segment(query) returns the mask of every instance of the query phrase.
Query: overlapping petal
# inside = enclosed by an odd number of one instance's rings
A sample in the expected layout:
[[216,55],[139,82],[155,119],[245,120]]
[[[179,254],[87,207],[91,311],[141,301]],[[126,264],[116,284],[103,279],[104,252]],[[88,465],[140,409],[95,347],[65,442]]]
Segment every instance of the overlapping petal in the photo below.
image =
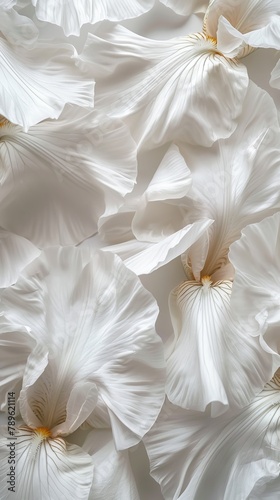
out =
[[226,2],[222,0],[215,0],[210,3],[205,15],[204,26],[206,32],[211,36],[217,38],[217,45],[219,50],[228,57],[242,57],[249,50],[248,45],[252,47],[272,47],[279,48],[280,42],[280,17],[279,19],[280,9],[279,4],[277,0],[251,0],[244,2],[241,0],[236,1],[230,0]]
[[[116,443],[119,448],[125,448],[138,441],[144,435],[154,422],[161,407],[164,395],[165,369],[161,340],[155,333],[154,326],[158,311],[154,299],[142,286],[137,277],[123,265],[119,258],[110,254],[97,253],[92,256],[89,249],[68,247],[63,249],[53,249],[43,252],[40,258],[33,262],[15,286],[7,289],[1,295],[2,310],[10,324],[25,325],[37,345],[28,358],[20,399],[21,411],[29,426],[38,426],[38,422],[58,433],[68,433],[77,426],[67,416],[67,408],[71,408],[76,384],[88,382],[94,384],[108,409]],[[88,407],[97,403],[94,388],[89,386],[84,395],[84,419],[89,415]],[[83,422],[79,416],[81,404],[76,409],[79,425]],[[66,429],[59,428],[62,423]],[[18,381],[22,378],[19,372]]]
[[93,79],[82,74],[76,65],[77,53],[73,46],[68,44],[40,42],[26,50],[24,47],[11,45],[7,40],[0,38],[0,113],[11,122],[22,126],[25,131],[31,126],[47,118],[58,118],[66,104],[70,103],[86,107],[93,107],[93,92],[94,88]]
[[24,238],[4,230],[0,228],[0,257],[1,265],[0,288],[3,288],[12,285],[17,279],[20,273],[24,268],[27,265],[40,254],[40,251],[30,242]]
[[123,201],[123,197],[133,188],[137,172],[136,147],[126,126],[118,120],[109,119],[94,112],[75,107],[67,107],[57,121],[47,120],[29,129],[28,133],[4,120],[0,129],[1,192],[0,199],[0,222],[3,227],[27,238],[41,247],[58,244],[68,245],[78,243],[96,232],[99,218],[116,212]]
[[66,5],[63,0],[58,0],[54,3],[50,0],[32,0],[32,4],[35,6],[38,19],[55,24],[62,27],[66,36],[73,35],[79,36],[80,32],[80,28],[87,23],[94,24],[103,20],[115,21],[119,21],[131,18],[137,17],[151,9],[155,0],[120,0],[116,2],[113,0],[80,0],[78,3],[73,0],[68,1]]
[[38,30],[32,20],[25,16],[19,14],[12,8],[15,2],[7,2],[3,5],[1,2],[0,7],[0,31],[7,41],[12,45],[19,46],[28,48],[36,43],[38,36]]
[[173,328],[174,338],[166,345],[167,373],[166,392],[170,401],[175,404],[184,408],[200,411],[208,410],[212,417],[216,417],[229,409],[239,408],[249,403],[252,399],[262,388],[266,380],[272,375],[273,365],[271,356],[261,348],[258,339],[250,336],[247,327],[247,322],[234,318],[230,301],[231,297],[232,282],[225,280],[212,283],[209,277],[204,277],[201,283],[194,281],[185,281],[170,293],[169,306]]
[[195,219],[194,206],[191,194],[192,177],[183,157],[180,153],[177,146],[171,145],[167,152],[164,156],[151,181],[147,188],[135,205],[135,213],[131,225],[133,233],[139,241],[157,242],[177,231],[184,227],[186,222],[190,222]]
[[261,327],[261,333],[264,334],[264,341],[263,346],[270,352],[280,354],[280,295],[279,278],[280,274],[279,249],[280,242],[279,238],[280,222],[280,214],[278,213],[265,219],[257,224],[253,224],[245,228],[242,232],[242,236],[239,241],[235,242],[230,249],[230,259],[236,270],[236,275],[232,297],[232,305],[238,312],[239,318],[245,318],[251,325],[251,332],[253,335],[258,333]]
[[230,136],[236,126],[248,85],[248,75],[245,67],[234,60],[228,60],[216,50],[215,41],[201,33],[181,37],[163,41],[149,39],[135,34],[119,25],[106,30],[101,27],[99,31],[100,35],[89,35],[87,45],[81,57],[84,63],[91,66],[96,82],[96,106],[111,116],[126,119],[138,144],[150,148],[168,141],[180,139],[191,143],[209,146],[218,139]]
[[274,88],[280,88],[280,59],[272,71],[270,81],[270,85]]
[[120,452],[115,449],[111,431],[107,430],[93,430],[87,437],[83,445],[83,449],[92,456],[94,471],[93,481],[89,496],[89,500],[114,500],[118,498],[124,500],[139,500],[139,496],[131,468],[128,453],[127,451]]
[[183,15],[192,15],[190,14],[196,13],[205,12],[208,4],[208,0],[191,0],[187,2],[184,0],[160,0],[161,2],[162,3],[173,10],[178,14]]
[[152,476],[159,482],[165,499],[215,500],[220,497],[229,500],[255,498],[271,498],[263,495],[266,484],[269,488],[269,482],[279,478],[279,430],[278,432],[280,379],[277,373],[252,403],[234,415],[225,414],[214,419],[207,414],[187,411],[172,405],[167,400],[155,425],[144,439],[145,445],[150,459]]
[[[30,428],[23,426],[9,443],[15,443],[16,457],[13,464],[7,462],[11,454],[12,446],[7,447],[7,436],[2,434],[0,450],[1,473],[0,478],[2,500],[13,498],[19,500],[25,498],[31,500],[39,499],[46,500],[58,500],[72,496],[78,500],[87,500],[93,477],[93,466],[91,457],[79,447],[73,444],[69,444],[61,438],[49,439],[44,429],[40,429],[35,432]],[[6,480],[14,478],[7,476],[10,472],[11,465],[16,468],[14,492],[7,490],[13,486]]]
[[[232,279],[232,274],[228,275],[228,251],[230,244],[239,238],[242,230],[248,224],[256,222],[278,211],[280,206],[280,200],[278,187],[280,180],[280,168],[279,127],[276,108],[272,100],[267,93],[250,83],[239,124],[235,132],[229,139],[218,141],[210,150],[183,145],[180,148],[191,172],[193,185],[192,189],[204,215],[215,220],[214,224],[208,229],[207,252],[201,242],[194,252],[185,257],[186,262],[193,268],[195,279],[199,280],[202,275],[211,275],[214,281],[221,279]],[[199,259],[199,252],[204,258]],[[221,273],[224,267],[225,273]]]

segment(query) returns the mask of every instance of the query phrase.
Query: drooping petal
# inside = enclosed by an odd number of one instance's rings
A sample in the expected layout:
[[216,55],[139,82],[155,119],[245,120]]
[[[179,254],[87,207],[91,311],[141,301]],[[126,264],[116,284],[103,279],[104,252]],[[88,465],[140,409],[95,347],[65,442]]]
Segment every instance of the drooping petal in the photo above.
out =
[[117,499],[128,500],[139,500],[139,496],[130,464],[128,453],[127,451],[120,452],[116,451],[110,430],[93,430],[86,438],[83,448],[92,458],[94,466],[94,470],[93,481],[89,497],[89,500],[113,500]]
[[[18,500],[25,498],[29,500],[60,500],[64,498],[73,497],[78,500],[87,500],[93,477],[93,465],[91,457],[78,446],[66,443],[62,438],[50,438],[46,429],[40,428],[35,430],[22,426],[11,440],[8,440],[9,447],[7,447],[7,436],[2,434],[0,450],[1,471],[0,475],[1,495],[3,500],[14,498]],[[11,474],[11,466],[15,466],[15,482],[14,493],[7,489],[13,486],[12,482],[8,483],[7,479],[14,479],[12,475],[7,477],[7,474]],[[9,452],[12,457],[13,448],[16,452],[13,465],[8,463]],[[15,443],[14,449],[11,443]]]
[[279,284],[280,274],[280,262],[279,258],[280,246],[280,212],[258,223],[250,225],[243,230],[240,240],[231,245],[229,257],[236,270],[236,274],[232,296],[232,305],[242,319],[246,319],[250,327],[249,332],[254,335],[258,333],[261,326],[264,334],[264,347],[270,352],[280,353],[280,310],[279,306],[280,298],[280,288]]
[[34,246],[31,242],[22,237],[6,231],[0,228],[0,257],[1,265],[0,288],[12,285],[17,279],[20,273],[24,268],[27,265],[40,254],[40,250]]
[[208,0],[190,0],[187,2],[184,0],[160,0],[161,2],[162,3],[173,10],[178,14],[187,16],[196,13],[205,12],[208,4]]
[[86,107],[93,107],[93,80],[82,74],[76,64],[76,52],[73,46],[67,44],[38,42],[36,46],[26,49],[12,46],[5,40],[0,37],[0,83],[0,114],[7,118],[10,122],[21,125],[25,131],[31,126],[47,118],[58,118],[67,102]]
[[[150,148],[168,141],[181,139],[190,143],[209,146],[218,139],[230,136],[236,126],[248,85],[248,75],[245,67],[237,62],[228,60],[216,51],[215,41],[200,33],[164,41],[152,40],[137,35],[120,26],[116,26],[107,31],[100,29],[100,37],[89,34],[88,43],[81,57],[91,67],[97,83],[96,90],[96,106],[110,116],[126,118],[138,145]],[[119,75],[119,66],[123,69]],[[217,88],[223,90],[218,93]]]
[[136,146],[124,124],[119,121],[100,116],[94,112],[75,107],[67,107],[57,121],[47,120],[33,127],[26,133],[19,127],[4,123],[0,129],[0,157],[3,168],[0,202],[1,211],[0,222],[4,227],[31,240],[41,247],[59,244],[67,245],[78,243],[96,232],[100,216],[108,216],[117,211],[127,193],[133,189],[137,170],[136,155]]
[[203,277],[201,283],[193,281],[187,281],[181,284],[171,293],[169,303],[174,332],[174,338],[173,343],[167,346],[166,354],[167,362],[167,372],[166,393],[171,402],[184,408],[200,411],[205,411],[208,406],[212,417],[225,413],[228,408],[241,407],[248,403],[271,375],[273,369],[271,356],[263,352],[258,343],[257,339],[249,337],[246,331],[246,323],[236,323],[232,317],[230,300],[232,284],[230,281],[211,282],[210,277]]
[[52,0],[32,0],[32,4],[36,7],[36,14],[38,19],[55,24],[62,27],[66,36],[73,35],[79,36],[81,26],[87,23],[94,24],[103,20],[115,21],[119,21],[140,16],[152,8],[154,4],[154,0],[120,0],[116,2],[113,0],[79,0],[78,3],[73,0],[68,1],[66,5],[63,0],[57,0],[54,4]]
[[[268,498],[262,495],[262,486],[279,476],[279,448],[280,444],[278,428],[279,416],[279,400],[280,380],[279,376],[274,378],[254,400],[251,404],[234,415],[223,415],[213,419],[207,414],[187,411],[173,405],[167,401],[156,423],[150,432],[143,438],[150,459],[152,476],[160,483],[165,500],[178,499],[184,500],[214,500],[224,498],[228,500],[245,500],[253,498]],[[257,495],[250,496],[251,492]]]
[[[27,388],[26,398],[23,390],[21,398],[27,409],[23,418],[28,419],[28,406],[43,425],[52,428],[66,421],[66,406],[75,383],[90,382],[96,385],[109,413],[117,446],[122,449],[138,442],[155,421],[163,402],[165,379],[165,366],[161,339],[155,333],[154,326],[158,311],[156,304],[150,293],[145,290],[136,276],[128,270],[118,257],[108,253],[98,252],[92,255],[89,248],[68,248],[46,250],[26,271],[16,285],[5,290],[1,296],[1,304],[8,321],[26,325],[30,330],[30,334],[41,345],[46,346],[48,357],[43,353],[37,358],[36,366],[39,371],[34,378],[34,369],[27,366],[23,386]],[[34,425],[30,419],[29,425]]]
[[[215,220],[214,224],[208,229],[208,248],[206,262],[199,258],[199,246],[194,258],[201,263],[201,269],[197,268],[195,279],[200,279],[200,270],[202,275],[211,275],[214,282],[218,279],[228,279],[230,276],[216,277],[215,273],[228,264],[228,250],[231,243],[239,238],[242,230],[246,225],[259,221],[280,209],[280,195],[278,187],[280,180],[280,164],[279,127],[276,108],[272,100],[266,93],[251,83],[244,103],[243,112],[238,127],[229,139],[219,141],[210,149],[205,149],[182,145],[180,149],[191,171],[193,184],[192,189],[197,200],[201,205],[202,214]],[[205,256],[205,245],[201,245],[201,251]],[[188,264],[192,264],[190,255]]]

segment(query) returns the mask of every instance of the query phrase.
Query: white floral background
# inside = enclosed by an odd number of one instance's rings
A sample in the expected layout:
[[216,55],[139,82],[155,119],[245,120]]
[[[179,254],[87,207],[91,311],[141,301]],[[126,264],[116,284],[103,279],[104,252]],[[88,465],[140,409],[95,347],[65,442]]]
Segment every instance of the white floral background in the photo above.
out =
[[[0,279],[0,392],[1,414],[0,459],[0,499],[59,500],[66,498],[104,500],[254,500],[276,500],[280,498],[279,435],[280,397],[279,287],[280,163],[280,0],[209,0],[145,0],[55,0],[0,0],[0,250],[2,275]],[[8,489],[13,457],[7,444],[16,438],[15,491]],[[14,390],[16,416],[7,395]]]

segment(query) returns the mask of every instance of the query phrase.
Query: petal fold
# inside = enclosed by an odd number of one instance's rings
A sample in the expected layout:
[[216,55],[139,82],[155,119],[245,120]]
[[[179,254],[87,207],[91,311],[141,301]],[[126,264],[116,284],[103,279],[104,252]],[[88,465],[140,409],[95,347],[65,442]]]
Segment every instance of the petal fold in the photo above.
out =
[[[139,36],[120,26],[116,26],[106,31],[100,28],[100,36],[90,35],[85,49],[81,57],[84,62],[91,67],[97,83],[96,90],[96,104],[99,109],[113,117],[118,117],[126,120],[139,147],[152,148],[172,140],[186,140],[191,143],[209,146],[218,139],[230,136],[237,124],[237,120],[241,112],[248,84],[248,75],[245,67],[237,62],[228,60],[216,51],[215,42],[202,33],[198,33],[169,40],[153,40]],[[218,93],[216,88],[223,88],[222,92]],[[120,64],[124,70],[119,74]]]

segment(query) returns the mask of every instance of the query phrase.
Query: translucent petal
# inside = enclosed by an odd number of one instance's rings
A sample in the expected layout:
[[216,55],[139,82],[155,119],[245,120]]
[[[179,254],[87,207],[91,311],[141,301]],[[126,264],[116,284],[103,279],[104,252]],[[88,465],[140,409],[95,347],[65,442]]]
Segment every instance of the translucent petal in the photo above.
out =
[[133,234],[138,240],[143,241],[157,242],[177,231],[186,225],[186,217],[190,215],[194,205],[192,199],[185,199],[190,190],[192,182],[191,173],[177,147],[173,144],[168,150],[153,177],[149,185],[144,193],[138,201],[132,223]]
[[63,0],[57,0],[54,4],[52,0],[32,0],[32,4],[36,7],[36,14],[38,19],[52,23],[62,27],[66,36],[73,35],[79,36],[81,26],[86,23],[94,24],[102,20],[119,21],[139,16],[152,8],[155,0],[120,0],[116,2],[113,0],[79,0],[78,3],[73,0],[68,1],[66,5]]
[[40,254],[39,249],[26,239],[12,233],[10,233],[0,228],[0,255],[1,267],[0,288],[9,286],[15,283],[21,271],[34,259]]
[[[114,423],[115,437],[118,447],[127,448],[126,435],[129,434],[129,446],[133,435],[134,444],[144,435],[154,422],[160,410],[164,398],[165,368],[162,344],[154,329],[158,308],[150,293],[145,290],[136,276],[128,270],[117,256],[98,252],[92,255],[88,248],[69,247],[45,251],[26,271],[16,285],[5,290],[1,297],[7,320],[29,328],[30,334],[38,343],[38,353],[30,355],[24,378],[21,399],[26,408],[21,410],[28,425],[35,425],[29,408],[44,426],[52,428],[66,422],[67,404],[71,406],[71,392],[77,383],[91,382],[96,385]],[[92,398],[94,394],[89,386],[85,394]],[[69,419],[67,424],[70,429],[75,425]],[[40,353],[40,346],[46,348]]]
[[[265,217],[279,210],[280,204],[280,195],[278,187],[280,180],[280,164],[279,127],[276,108],[268,94],[251,83],[244,104],[241,119],[236,130],[229,139],[219,141],[210,149],[199,149],[181,144],[180,149],[191,172],[193,185],[192,189],[197,202],[201,207],[201,215],[210,217],[215,221],[208,231],[208,248],[206,262],[199,258],[199,251],[205,256],[205,244],[198,246],[194,254],[195,262],[200,262],[200,269],[196,266],[196,279],[199,279],[199,271],[204,275],[211,275],[214,280],[219,279],[214,274],[228,264],[228,251],[230,244],[239,238],[242,229],[247,225],[261,220]],[[192,265],[192,254],[187,257],[187,264]],[[232,271],[221,279],[232,278]]]
[[265,27],[270,21],[275,14],[280,14],[280,8],[278,0],[248,0],[245,2],[242,0],[227,0],[226,2],[223,0],[212,0],[210,3],[205,16],[205,26],[207,33],[211,36],[216,37],[217,29],[220,16],[225,17],[234,28],[243,34]]
[[232,297],[232,304],[238,313],[239,317],[246,319],[250,327],[249,332],[254,335],[258,333],[261,326],[264,334],[264,347],[270,352],[274,352],[280,355],[280,341],[279,337],[280,315],[279,305],[280,297],[279,277],[280,273],[279,248],[280,244],[280,217],[279,213],[265,219],[259,223],[250,225],[242,231],[242,235],[239,241],[235,242],[231,247],[229,256],[236,270],[236,275]]
[[216,51],[215,41],[200,33],[164,41],[153,40],[139,36],[120,26],[116,26],[108,30],[100,29],[100,36],[89,35],[87,45],[81,57],[91,68],[97,83],[96,90],[96,105],[104,112],[114,117],[125,118],[131,129],[133,136],[139,145],[149,148],[163,144],[168,141],[181,139],[190,143],[209,146],[218,139],[230,136],[236,126],[248,85],[248,75],[245,67],[237,62],[228,60]]
[[0,113],[11,122],[20,125],[26,130],[31,126],[47,118],[58,118],[66,103],[89,107],[93,107],[93,79],[83,75],[75,64],[76,54],[74,47],[67,44],[38,42],[35,47],[25,49],[20,47],[14,48],[5,40],[0,37],[0,60],[1,64],[0,77],[0,94],[1,98]]
[[112,437],[111,431],[107,430],[93,430],[87,437],[83,445],[83,449],[92,456],[94,467],[94,478],[89,496],[89,500],[114,500],[118,498],[124,500],[139,500],[139,496],[131,468],[130,463],[129,456],[127,451],[120,452],[116,451]]
[[[263,499],[268,497],[262,495],[262,486],[279,476],[279,434],[278,430],[279,412],[279,394],[280,380],[278,376],[274,381],[267,384],[262,392],[256,397],[252,403],[234,415],[226,414],[213,419],[208,414],[187,411],[172,405],[167,401],[156,423],[150,432],[143,438],[150,459],[152,476],[160,483],[164,497],[169,500],[174,499],[212,500],[223,499],[232,500]],[[253,496],[257,491],[259,495]]]
[[205,12],[208,4],[208,0],[190,0],[187,2],[184,0],[160,0],[161,2],[162,3],[173,10],[178,14],[183,15],[190,15],[195,13],[204,12]]
[[0,221],[4,227],[31,240],[41,247],[59,244],[67,245],[78,243],[96,232],[100,216],[108,216],[116,211],[123,201],[123,197],[133,188],[137,172],[136,146],[124,124],[118,120],[113,120],[99,115],[94,112],[75,107],[67,107],[57,121],[47,120],[30,128],[27,134],[20,129],[4,122],[0,130],[0,159],[3,169],[0,202],[1,210]]
[[174,344],[169,345],[166,353],[167,365],[167,375],[166,390],[168,398],[172,403],[187,409],[204,411],[208,408],[211,416],[215,417],[225,412],[228,408],[241,407],[247,404],[257,391],[261,389],[265,381],[271,376],[272,366],[271,356],[263,352],[257,340],[248,336],[246,330],[246,322],[240,323],[233,320],[230,301],[232,284],[229,280],[212,283],[209,277],[204,277],[201,283],[193,281],[187,281],[178,286],[170,295],[169,303],[174,332]]
[[[149,244],[135,241],[133,245],[131,241],[131,248],[133,254],[125,259],[126,266],[138,275],[151,273],[160,267],[166,264],[180,255],[193,245],[194,243],[212,223],[213,221],[206,219],[189,225],[156,243]],[[116,251],[122,250],[122,247],[128,248],[125,242],[124,244],[116,245]],[[110,247],[110,251],[115,251],[114,246]]]

